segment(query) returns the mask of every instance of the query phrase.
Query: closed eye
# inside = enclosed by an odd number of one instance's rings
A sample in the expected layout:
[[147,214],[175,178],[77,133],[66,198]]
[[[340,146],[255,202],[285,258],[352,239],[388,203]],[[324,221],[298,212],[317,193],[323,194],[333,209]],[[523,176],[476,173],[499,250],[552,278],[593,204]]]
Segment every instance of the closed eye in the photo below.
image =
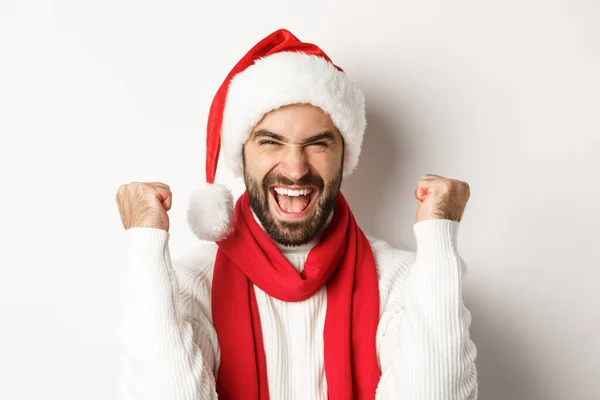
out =
[[259,141],[259,145],[278,145],[281,144],[277,142],[272,140],[261,140],[263,141]]

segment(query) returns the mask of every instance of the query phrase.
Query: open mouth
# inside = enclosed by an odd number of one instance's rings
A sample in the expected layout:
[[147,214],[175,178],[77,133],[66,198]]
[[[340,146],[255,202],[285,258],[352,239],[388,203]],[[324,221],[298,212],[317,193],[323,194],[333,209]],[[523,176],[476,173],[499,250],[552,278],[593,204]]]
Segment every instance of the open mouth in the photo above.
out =
[[273,198],[274,207],[276,212],[282,217],[286,219],[301,219],[307,215],[308,215],[313,206],[318,190],[313,187],[294,187],[274,186],[269,189],[269,193]]

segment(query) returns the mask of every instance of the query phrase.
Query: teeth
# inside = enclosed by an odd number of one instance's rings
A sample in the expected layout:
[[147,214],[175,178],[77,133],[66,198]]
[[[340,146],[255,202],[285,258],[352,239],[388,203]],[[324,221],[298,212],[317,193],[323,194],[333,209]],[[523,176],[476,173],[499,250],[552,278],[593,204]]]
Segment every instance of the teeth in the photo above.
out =
[[285,188],[277,187],[274,188],[274,191],[281,195],[292,196],[309,195],[312,191],[312,189],[307,189],[293,190]]

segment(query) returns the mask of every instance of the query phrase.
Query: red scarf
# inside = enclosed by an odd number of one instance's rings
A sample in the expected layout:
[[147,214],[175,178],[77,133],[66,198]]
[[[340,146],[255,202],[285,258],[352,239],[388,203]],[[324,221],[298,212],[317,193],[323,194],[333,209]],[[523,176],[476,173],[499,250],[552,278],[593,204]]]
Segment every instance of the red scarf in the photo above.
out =
[[216,256],[212,288],[212,314],[220,348],[220,363],[216,385],[219,400],[269,400],[266,363],[258,308],[252,284],[256,285],[269,295],[283,301],[293,302],[307,300],[323,286],[327,284],[327,306],[324,330],[324,360],[329,400],[373,400],[380,375],[376,351],[376,331],[379,318],[379,293],[375,262],[368,240],[357,224],[343,195],[339,192],[332,220],[318,243],[309,253],[302,273],[298,273],[282,254],[275,243],[255,220],[250,207],[248,194],[244,193],[236,203],[234,217],[234,231],[224,240],[217,242],[219,248]]

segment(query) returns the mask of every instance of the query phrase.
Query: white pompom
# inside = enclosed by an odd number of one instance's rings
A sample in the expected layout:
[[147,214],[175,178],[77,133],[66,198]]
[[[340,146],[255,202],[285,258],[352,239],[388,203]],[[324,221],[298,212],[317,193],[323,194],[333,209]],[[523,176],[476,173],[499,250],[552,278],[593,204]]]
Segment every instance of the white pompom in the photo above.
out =
[[213,241],[217,241],[223,239],[232,231],[233,215],[234,209],[232,192],[225,187],[216,183],[212,184],[204,183],[193,192],[191,196],[187,216],[188,224],[195,236],[202,240]]

